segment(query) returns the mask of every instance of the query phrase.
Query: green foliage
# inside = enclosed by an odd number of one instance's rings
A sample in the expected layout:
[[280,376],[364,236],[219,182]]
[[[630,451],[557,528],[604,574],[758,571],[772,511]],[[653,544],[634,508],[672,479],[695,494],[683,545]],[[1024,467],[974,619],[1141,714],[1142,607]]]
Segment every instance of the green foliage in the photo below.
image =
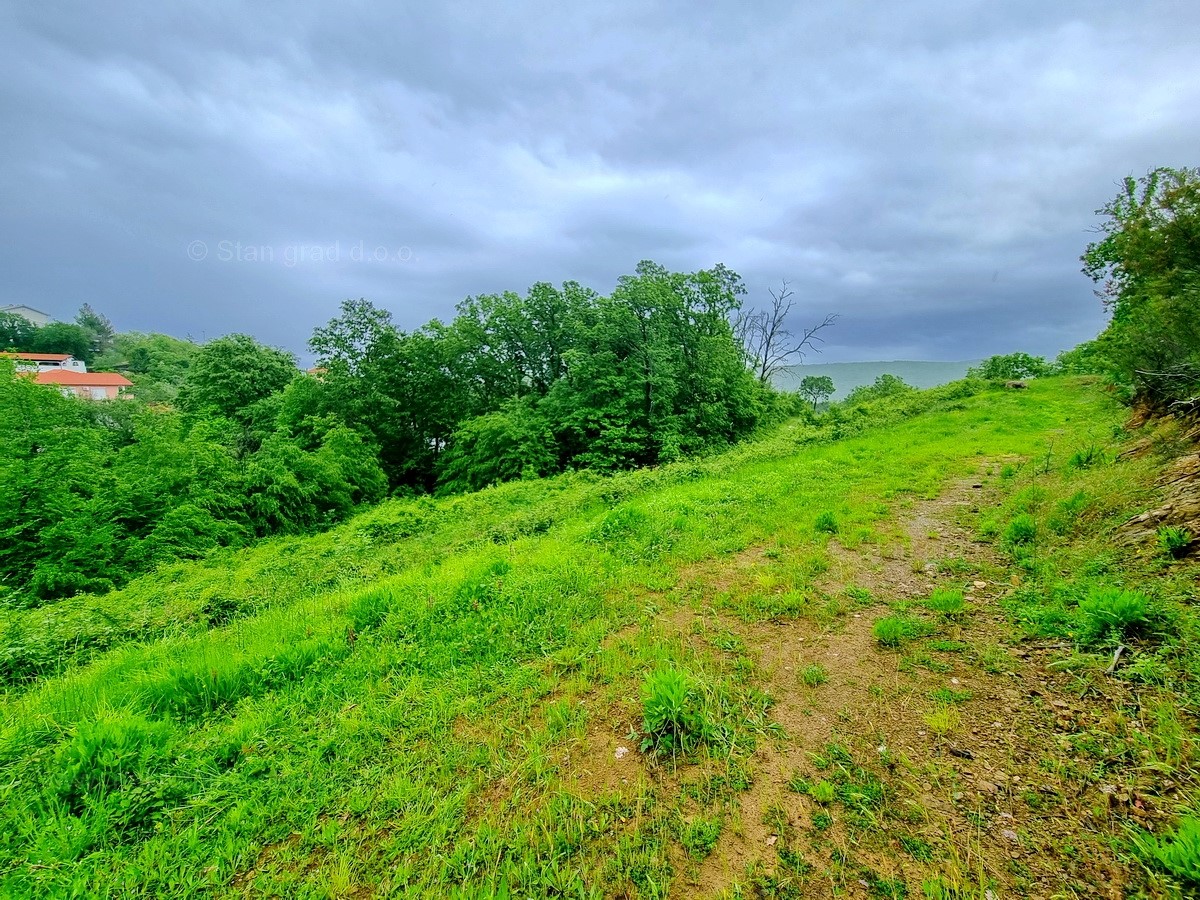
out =
[[1135,839],[1135,845],[1143,859],[1166,872],[1188,889],[1200,889],[1200,818],[1185,815],[1174,829],[1161,836],[1145,833],[1139,834]]
[[826,401],[835,391],[835,386],[832,378],[828,376],[813,376],[809,375],[802,378],[798,388],[798,393],[810,402],[815,410],[821,403]]
[[1128,637],[1140,628],[1148,624],[1151,618],[1151,606],[1149,598],[1137,592],[1115,588],[1093,588],[1079,604],[1081,619],[1079,638],[1084,645],[1107,641],[1114,643]]
[[647,676],[642,692],[643,714],[643,735],[642,750],[667,755],[689,751],[709,738],[711,727],[703,708],[703,698],[690,677],[674,668],[660,668]]
[[917,390],[897,376],[886,373],[878,376],[871,385],[862,385],[856,388],[849,394],[844,402],[848,406],[860,405],[870,401],[898,397]]
[[242,424],[250,423],[253,405],[280,391],[298,374],[294,357],[289,353],[260,345],[249,336],[236,334],[216,339],[202,346],[191,361],[179,393],[178,402],[181,409],[194,415],[208,417],[223,417]]
[[1025,546],[1031,544],[1037,539],[1038,533],[1037,521],[1029,513],[1023,513],[1014,517],[1004,531],[1003,536],[1003,541],[1010,546],[1015,547]]
[[33,352],[48,353],[64,353],[91,364],[95,356],[95,351],[92,334],[84,328],[76,324],[52,322],[36,329],[26,349]]
[[28,319],[14,313],[0,312],[0,351],[27,351],[31,349],[36,327]]
[[1074,452],[1068,460],[1068,467],[1075,469],[1084,469],[1105,463],[1105,455],[1102,449],[1094,444],[1090,445]]
[[681,838],[681,842],[688,855],[694,859],[702,859],[711,854],[719,840],[722,828],[721,819],[698,819],[690,823],[686,828]]
[[1163,553],[1173,558],[1179,558],[1185,554],[1192,541],[1192,535],[1187,529],[1179,526],[1161,526],[1156,533],[1158,543]]
[[1105,303],[1113,315],[1109,326],[1097,341],[1103,355],[1110,361],[1116,378],[1131,385],[1147,401],[1155,405],[1192,397],[1200,384],[1200,169],[1158,167],[1139,179],[1126,177],[1117,196],[1097,212],[1104,218],[1098,228],[1104,237],[1088,245],[1082,257],[1084,273],[1102,286]]
[[832,511],[823,511],[817,517],[814,524],[814,528],[817,532],[831,534],[836,534],[839,530],[839,525],[836,517]]
[[455,431],[448,449],[441,458],[439,482],[444,489],[451,492],[477,490],[490,485],[524,477],[541,477],[555,470],[557,462],[553,435],[548,424],[528,400],[515,400],[505,405],[500,411],[466,420]]
[[979,365],[968,370],[968,376],[982,378],[988,380],[1017,380],[1048,375],[1053,371],[1044,358],[1030,355],[1023,352],[1016,352],[1011,354],[991,356]]
[[934,590],[925,602],[925,606],[931,610],[949,618],[954,618],[962,615],[966,609],[966,605],[962,591],[948,588],[939,588]]
[[802,682],[809,687],[817,687],[827,682],[829,677],[827,670],[822,666],[818,664],[810,664],[801,669],[800,676]]
[[911,616],[898,615],[880,618],[873,624],[872,633],[877,642],[883,647],[896,648],[910,641],[928,635],[931,629],[928,623]]

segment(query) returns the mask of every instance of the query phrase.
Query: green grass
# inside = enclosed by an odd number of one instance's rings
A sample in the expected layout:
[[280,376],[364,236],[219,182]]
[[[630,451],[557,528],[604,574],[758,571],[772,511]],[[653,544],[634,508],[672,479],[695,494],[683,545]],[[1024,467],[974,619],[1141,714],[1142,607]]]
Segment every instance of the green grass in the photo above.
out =
[[[661,896],[676,877],[671,854],[705,855],[720,840],[723,804],[753,781],[749,768],[758,743],[782,739],[738,642],[667,638],[653,625],[661,608],[676,605],[759,623],[802,618],[830,628],[871,595],[829,596],[822,591],[828,536],[813,529],[814,511],[836,510],[839,533],[887,533],[891,506],[937,494],[948,479],[974,476],[982,456],[1047,454],[1064,422],[1108,421],[1114,413],[1099,391],[1048,378],[1021,392],[947,393],[823,426],[794,422],[725,454],[611,477],[585,473],[503,486],[456,498],[390,501],[323,535],[275,540],[158,570],[111,594],[1,611],[0,678],[6,686],[0,734],[0,893],[6,896],[350,895],[361,890],[439,898],[453,886],[469,895]],[[839,810],[867,822],[889,798],[877,776],[833,754],[829,777]],[[709,591],[680,574],[762,546],[778,552]],[[683,795],[644,775],[658,766],[691,766],[708,779]],[[625,774],[611,786],[581,787],[573,775],[598,768],[599,757]],[[899,643],[930,633],[931,623],[900,615]],[[603,736],[624,733],[629,755],[617,762]],[[1113,465],[1070,470],[1079,478],[1106,477]]]

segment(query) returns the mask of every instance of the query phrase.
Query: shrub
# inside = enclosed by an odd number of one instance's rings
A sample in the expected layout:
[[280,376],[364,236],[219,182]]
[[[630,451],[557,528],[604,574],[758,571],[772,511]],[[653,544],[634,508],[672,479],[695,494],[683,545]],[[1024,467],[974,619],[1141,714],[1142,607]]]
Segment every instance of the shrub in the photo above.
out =
[[1161,868],[1188,888],[1200,888],[1200,818],[1188,816],[1182,819],[1173,831],[1161,837],[1145,833],[1134,841],[1143,858]]
[[1185,528],[1174,526],[1162,526],[1157,531],[1157,537],[1158,543],[1163,552],[1173,558],[1179,558],[1185,554],[1192,538],[1190,532]]
[[1005,543],[1011,546],[1023,546],[1033,543],[1036,539],[1038,530],[1036,521],[1030,514],[1021,514],[1013,518],[1004,532],[1003,539]]
[[688,751],[706,740],[711,731],[698,691],[689,676],[672,668],[661,668],[648,675],[643,690],[643,733],[642,750],[662,754]]
[[832,512],[826,511],[819,514],[816,519],[814,527],[817,532],[832,534],[836,534],[839,530],[839,525],[835,516]]
[[1107,641],[1115,642],[1123,639],[1150,620],[1150,599],[1144,595],[1135,592],[1112,588],[1093,589],[1086,598],[1080,601],[1081,622],[1079,636],[1084,645]]
[[1051,369],[1045,359],[1021,352],[1011,354],[991,356],[978,366],[968,370],[968,376],[994,380],[1014,380],[1050,374]]

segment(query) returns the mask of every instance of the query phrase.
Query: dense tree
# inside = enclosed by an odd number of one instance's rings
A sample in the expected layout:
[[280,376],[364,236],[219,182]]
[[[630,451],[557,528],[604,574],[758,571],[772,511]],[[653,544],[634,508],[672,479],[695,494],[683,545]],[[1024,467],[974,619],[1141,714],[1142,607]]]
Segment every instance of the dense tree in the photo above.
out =
[[826,401],[835,391],[835,384],[830,376],[810,376],[803,377],[799,386],[799,393],[812,404],[815,411],[819,404]]
[[0,351],[23,350],[29,350],[37,327],[23,317],[12,313],[0,313]]
[[1016,352],[1009,354],[992,356],[968,370],[968,376],[994,380],[1014,380],[1049,375],[1053,368],[1041,357],[1022,352]]
[[90,337],[92,353],[97,356],[108,350],[112,344],[115,335],[115,331],[109,319],[96,311],[86,302],[80,309],[74,322],[83,329]]
[[249,424],[253,405],[284,389],[297,374],[295,359],[290,353],[261,345],[248,335],[234,334],[214,340],[204,345],[191,362],[179,394],[178,402],[181,409],[196,416],[221,416],[243,424]]
[[1138,179],[1126,177],[1117,196],[1097,212],[1103,219],[1098,229],[1103,237],[1089,245],[1082,257],[1084,273],[1102,286],[1098,292],[1113,316],[1100,341],[1105,357],[1112,361],[1118,378],[1132,385],[1139,395],[1153,404],[1186,398],[1200,390],[1200,168],[1159,168]]
[[60,353],[67,354],[90,365],[96,356],[92,335],[82,327],[76,324],[56,322],[52,322],[36,329],[26,349],[32,352],[45,353]]

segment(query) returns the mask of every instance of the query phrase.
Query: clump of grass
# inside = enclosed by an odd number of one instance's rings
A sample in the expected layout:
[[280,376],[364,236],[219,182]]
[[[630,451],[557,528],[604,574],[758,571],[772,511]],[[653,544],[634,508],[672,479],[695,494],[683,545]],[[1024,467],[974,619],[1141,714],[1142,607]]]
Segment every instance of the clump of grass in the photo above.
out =
[[811,786],[809,790],[809,794],[814,801],[824,806],[830,804],[836,799],[837,793],[835,785],[828,781],[823,780]]
[[836,517],[831,511],[822,511],[816,518],[814,525],[815,530],[821,533],[834,534],[838,533],[840,527]]
[[642,750],[663,754],[689,751],[707,739],[711,733],[711,725],[703,708],[702,699],[692,680],[685,674],[673,668],[661,668],[648,675],[643,690],[643,733]]
[[933,734],[939,738],[944,737],[956,730],[961,723],[961,714],[952,706],[940,706],[924,717],[925,723]]
[[693,859],[702,859],[710,855],[717,843],[721,834],[722,826],[720,819],[698,819],[689,824],[681,837],[681,841],[685,850]]
[[1079,450],[1074,453],[1068,460],[1068,467],[1074,469],[1086,469],[1102,463],[1106,460],[1103,452],[1100,448],[1093,444]]
[[939,588],[934,590],[924,605],[931,610],[949,618],[956,618],[962,615],[966,609],[966,605],[962,591],[948,588]]
[[1095,588],[1079,604],[1081,618],[1079,637],[1081,644],[1088,645],[1116,642],[1126,638],[1150,621],[1150,598],[1137,592],[1113,588]]
[[1173,558],[1181,558],[1185,553],[1192,540],[1192,536],[1186,528],[1175,526],[1162,526],[1157,531],[1157,538],[1158,544],[1163,553]]
[[829,676],[827,670],[822,666],[818,664],[810,664],[801,669],[800,674],[800,678],[803,683],[810,687],[816,687],[821,685],[828,681]]
[[1200,818],[1190,816],[1182,819],[1176,828],[1161,837],[1149,834],[1143,834],[1135,838],[1135,845],[1143,859],[1165,871],[1187,888],[1200,888]]
[[872,630],[873,635],[878,643],[885,647],[893,648],[898,647],[907,642],[927,635],[930,630],[928,624],[919,619],[909,616],[900,615],[884,617],[876,621]]
[[1015,516],[1004,531],[1003,536],[1004,543],[1014,547],[1031,545],[1037,538],[1038,530],[1036,520],[1028,512]]
[[952,705],[966,702],[971,699],[972,695],[971,691],[961,690],[961,691],[943,687],[933,690],[929,696],[939,705]]

